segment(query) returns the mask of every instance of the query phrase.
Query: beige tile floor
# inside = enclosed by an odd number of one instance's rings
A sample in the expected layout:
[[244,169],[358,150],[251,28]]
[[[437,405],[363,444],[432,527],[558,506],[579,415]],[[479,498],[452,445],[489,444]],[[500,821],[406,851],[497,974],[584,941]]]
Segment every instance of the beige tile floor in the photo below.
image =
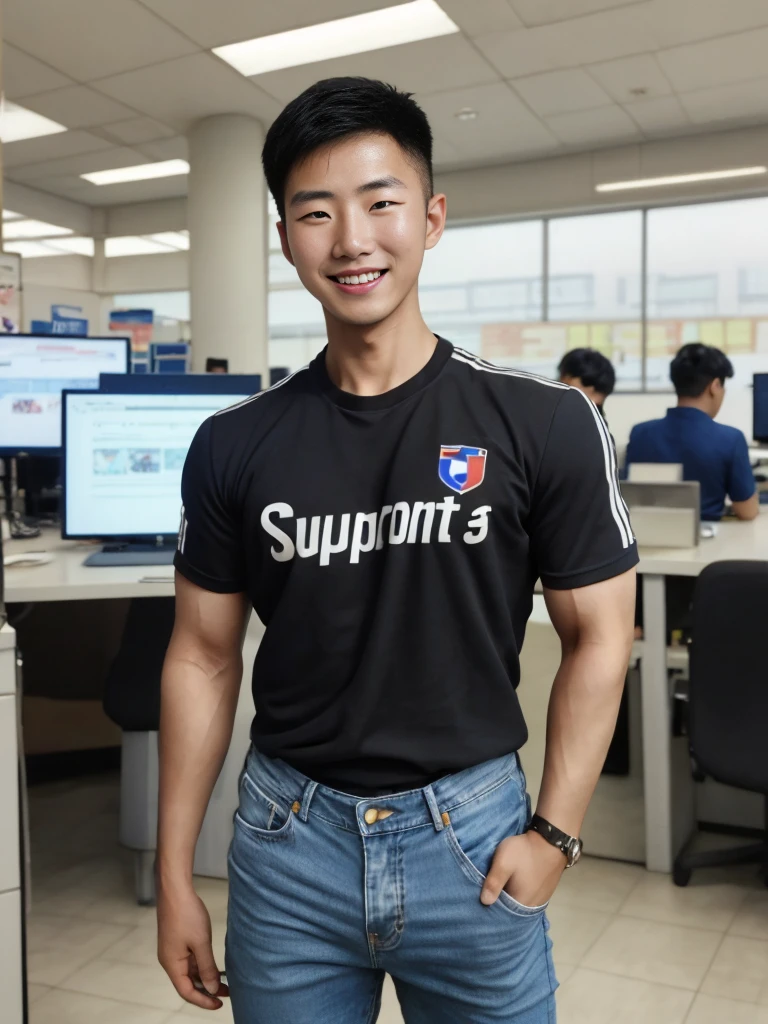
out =
[[[628,864],[587,858],[577,870],[567,873],[552,903],[550,915],[556,965],[561,984],[558,994],[558,1024],[768,1024],[768,893],[752,868],[699,872],[686,890],[675,889],[669,879]],[[33,869],[33,910],[29,923],[30,1024],[189,1024],[202,1020],[232,1022],[228,1009],[213,1015],[181,1003],[156,962],[154,911],[137,907],[132,900],[130,860],[116,843],[118,780],[110,777],[35,787],[31,794]],[[222,959],[227,893],[224,881],[199,878],[198,887],[212,914],[215,952]],[[402,1024],[393,986],[388,981],[379,1024]]]

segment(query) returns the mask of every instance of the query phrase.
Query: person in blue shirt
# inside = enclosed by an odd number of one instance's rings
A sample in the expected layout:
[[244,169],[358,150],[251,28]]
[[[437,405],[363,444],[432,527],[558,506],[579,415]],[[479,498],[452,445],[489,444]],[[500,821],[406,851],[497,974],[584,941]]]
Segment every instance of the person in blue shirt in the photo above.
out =
[[728,357],[717,348],[699,343],[683,345],[671,362],[670,376],[678,398],[677,407],[668,409],[665,418],[635,425],[630,435],[626,461],[627,470],[631,463],[682,463],[684,479],[700,481],[701,520],[718,521],[723,515],[726,497],[730,498],[733,512],[739,519],[750,520],[758,516],[759,506],[745,435],[738,429],[714,422],[724,399],[726,380],[735,373]]

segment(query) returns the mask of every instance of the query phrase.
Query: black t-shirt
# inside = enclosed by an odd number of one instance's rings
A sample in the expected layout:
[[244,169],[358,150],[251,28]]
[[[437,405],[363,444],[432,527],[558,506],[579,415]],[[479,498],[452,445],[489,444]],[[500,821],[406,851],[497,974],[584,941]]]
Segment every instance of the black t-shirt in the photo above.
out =
[[417,375],[386,394],[364,398],[339,390],[326,374],[325,353],[272,388],[206,420],[189,448],[182,481],[183,511],[175,566],[191,582],[212,592],[247,592],[266,630],[253,667],[254,745],[266,755],[281,758],[320,783],[362,796],[420,786],[439,777],[519,749],[528,735],[515,691],[520,677],[519,656],[537,577],[549,588],[574,589],[621,574],[637,563],[636,547],[618,486],[614,448],[601,416],[589,398],[567,385],[492,365],[439,339],[432,358]]

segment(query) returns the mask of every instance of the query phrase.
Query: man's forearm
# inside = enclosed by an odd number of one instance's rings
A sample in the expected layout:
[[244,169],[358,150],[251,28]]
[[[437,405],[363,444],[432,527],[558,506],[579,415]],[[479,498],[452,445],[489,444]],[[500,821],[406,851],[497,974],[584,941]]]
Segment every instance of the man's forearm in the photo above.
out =
[[543,778],[536,811],[560,829],[574,836],[579,835],[587,808],[600,774],[614,732],[632,640],[619,637],[617,641],[598,643],[579,643],[570,651],[565,653],[553,685],[548,711],[546,751]]
[[160,786],[157,870],[160,885],[191,884],[195,848],[207,806],[230,744],[242,672],[242,658],[235,659],[213,671],[191,659],[175,656],[171,647],[163,672],[160,735]]

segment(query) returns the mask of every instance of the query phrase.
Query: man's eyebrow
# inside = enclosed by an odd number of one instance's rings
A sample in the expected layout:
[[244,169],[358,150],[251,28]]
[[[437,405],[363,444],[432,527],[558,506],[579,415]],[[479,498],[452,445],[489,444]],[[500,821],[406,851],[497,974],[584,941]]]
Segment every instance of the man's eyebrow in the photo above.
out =
[[407,187],[403,181],[394,176],[390,175],[381,178],[375,179],[360,186],[356,190],[356,194],[362,194],[367,192],[376,191],[387,187],[402,188]]
[[300,190],[293,195],[290,201],[289,205],[294,206],[309,202],[321,200],[327,200],[335,198],[335,194],[327,190]]

